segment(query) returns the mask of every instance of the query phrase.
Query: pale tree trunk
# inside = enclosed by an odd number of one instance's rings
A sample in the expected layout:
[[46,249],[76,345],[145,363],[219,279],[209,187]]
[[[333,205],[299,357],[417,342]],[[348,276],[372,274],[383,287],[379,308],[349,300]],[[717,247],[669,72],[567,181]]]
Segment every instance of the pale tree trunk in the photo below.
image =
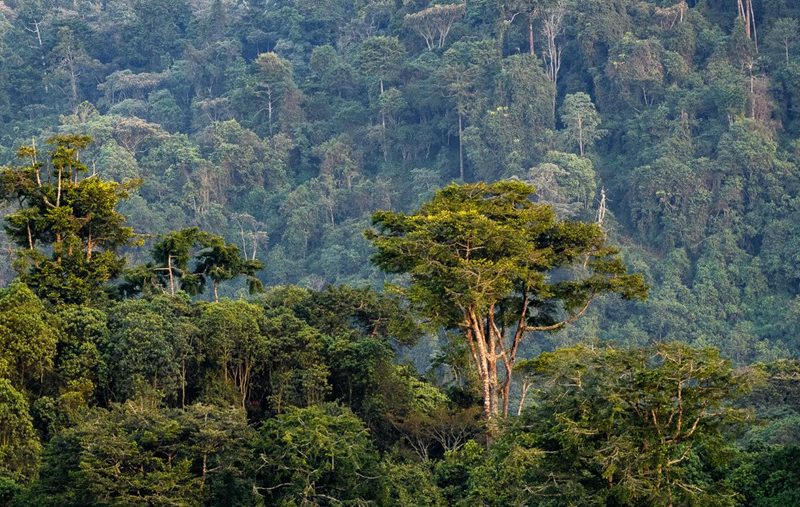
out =
[[45,54],[41,32],[38,21],[34,21],[34,29],[32,30],[26,27],[25,29],[36,34],[37,39],[39,47],[41,51],[41,62],[43,70],[44,81],[44,85],[45,93],[49,92],[48,82],[47,75],[47,67],[46,63]]
[[534,41],[533,20],[533,13],[531,13],[528,18],[528,24],[529,46],[529,51],[531,55],[535,55]]
[[268,101],[267,105],[268,113],[268,118],[269,130],[271,136],[273,132],[273,112],[272,91],[271,86],[268,85],[267,88]]
[[786,65],[788,66],[790,62],[789,57],[789,44],[787,40],[784,40],[785,57]]
[[463,119],[461,110],[459,107],[458,116],[459,140],[459,160],[460,178],[463,183],[464,180],[464,164],[463,141]]
[[[510,391],[519,348],[527,333],[554,331],[562,328],[579,318],[585,313],[593,298],[593,294],[578,312],[564,320],[552,325],[531,327],[527,325],[528,312],[530,301],[528,294],[524,292],[514,332],[510,337],[510,343],[507,343],[506,330],[498,326],[495,319],[496,308],[492,304],[483,316],[476,307],[466,308],[463,325],[471,353],[481,384],[483,397],[484,417],[487,423],[487,442],[491,443],[497,434],[499,417],[508,417],[510,405]],[[505,372],[501,383],[498,371],[498,359],[502,360]],[[520,404],[524,403],[524,395]],[[529,386],[524,389],[526,393]]]
[[747,38],[753,41],[755,45],[756,52],[758,52],[758,40],[755,19],[753,4],[753,0],[737,0],[738,14],[743,19],[745,26],[745,34]]
[[245,259],[249,258],[248,257],[248,251],[243,228],[241,222],[239,222],[241,239],[243,248],[242,251],[243,254]]
[[[388,161],[388,150],[386,136],[386,117],[385,112],[381,104],[381,115],[382,135],[383,153],[384,157],[384,161]],[[380,80],[380,97],[382,98],[384,95],[384,81],[382,77]]]
[[531,385],[528,381],[524,381],[523,383],[521,396],[517,412],[517,416],[521,416],[524,409],[524,405],[526,400],[527,394],[530,389]]
[[71,94],[72,104],[75,108],[78,104],[78,90],[77,75],[75,63],[72,51],[71,45],[68,45],[67,48],[66,59],[66,63],[68,67],[69,71]]
[[554,85],[554,90],[552,104],[552,111],[555,118],[556,107],[557,85],[561,64],[561,57],[562,49],[557,42],[557,38],[561,31],[561,25],[565,12],[562,7],[557,7],[545,17],[542,30],[547,42],[547,51],[546,55],[547,65],[547,73],[549,78]]
[[187,373],[186,361],[185,358],[182,360],[181,371],[181,408],[185,408],[186,395]]
[[172,264],[172,256],[168,254],[168,269],[170,288],[170,292],[173,297],[175,294],[175,283]]

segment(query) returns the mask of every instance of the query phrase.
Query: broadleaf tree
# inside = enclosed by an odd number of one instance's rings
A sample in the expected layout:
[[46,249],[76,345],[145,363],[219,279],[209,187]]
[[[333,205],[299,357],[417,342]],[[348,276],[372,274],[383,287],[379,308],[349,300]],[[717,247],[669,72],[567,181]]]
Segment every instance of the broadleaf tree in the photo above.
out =
[[532,202],[533,187],[520,181],[501,181],[495,183],[453,184],[441,190],[417,212],[410,214],[388,211],[373,214],[374,229],[367,231],[367,236],[378,250],[372,260],[388,273],[405,273],[411,276],[406,293],[428,318],[444,327],[460,329],[468,345],[482,389],[484,414],[489,424],[490,437],[497,418],[508,414],[511,382],[520,347],[532,333],[559,330],[583,315],[594,298],[610,291],[629,299],[646,297],[647,289],[641,275],[629,274],[616,248],[608,245],[603,230],[597,224],[557,220],[551,206]]
[[5,231],[19,248],[18,266],[22,281],[29,285],[43,299],[57,303],[87,303],[103,297],[103,285],[121,273],[126,260],[120,254],[121,249],[134,243],[137,239],[132,228],[126,226],[126,217],[117,211],[118,204],[127,197],[134,182],[126,184],[103,180],[95,175],[84,176],[89,168],[80,161],[79,152],[88,147],[91,140],[87,135],[59,135],[47,141],[53,146],[49,164],[43,163],[35,145],[19,149],[19,156],[30,160],[30,165],[3,169],[0,173],[0,199],[18,206],[16,211],[5,216]]

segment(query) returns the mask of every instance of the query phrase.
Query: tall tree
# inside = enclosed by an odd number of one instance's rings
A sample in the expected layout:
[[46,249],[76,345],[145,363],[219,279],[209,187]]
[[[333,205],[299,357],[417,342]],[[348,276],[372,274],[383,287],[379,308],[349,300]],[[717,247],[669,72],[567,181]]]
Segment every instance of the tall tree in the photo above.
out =
[[0,377],[0,479],[9,478],[16,482],[25,482],[34,478],[40,457],[41,445],[30,414],[28,401],[26,397],[14,387],[8,379]]
[[[383,99],[385,91],[385,81],[397,74],[405,57],[405,50],[401,42],[396,37],[374,36],[365,40],[359,49],[359,64],[364,75],[371,81],[378,80],[379,88],[379,103]],[[382,109],[381,114],[382,138],[384,149],[384,161],[388,158],[386,139],[386,114]]]
[[241,276],[245,276],[251,293],[260,291],[262,286],[256,275],[264,266],[258,259],[246,259],[237,246],[226,242],[222,237],[203,231],[196,227],[191,227],[162,235],[155,243],[151,252],[154,262],[139,266],[125,273],[125,282],[121,287],[122,294],[132,294],[160,289],[174,297],[178,288],[190,295],[197,295],[203,293],[209,278],[212,283],[215,302],[219,300],[219,287],[222,282]]
[[285,91],[295,87],[292,76],[292,68],[290,63],[273,52],[261,53],[256,60],[256,64],[259,80],[258,85],[266,96],[266,103],[265,107],[267,114],[269,132],[272,134],[275,113],[278,108],[276,104],[282,98]]
[[68,302],[85,303],[102,297],[104,284],[121,273],[126,260],[120,255],[121,248],[134,244],[135,236],[132,229],[125,225],[126,219],[116,208],[120,202],[128,197],[128,191],[135,183],[123,184],[102,180],[94,174],[82,177],[89,168],[79,160],[79,152],[90,144],[90,137],[75,135],[61,135],[48,140],[54,147],[48,164],[44,164],[35,146],[23,147],[19,152],[20,157],[30,158],[30,165],[3,169],[0,175],[0,198],[17,205],[17,211],[6,216],[6,231],[19,248],[19,269],[22,279],[36,291],[39,296],[52,302]]
[[791,18],[779,18],[772,26],[767,36],[767,44],[772,48],[782,53],[787,67],[790,63],[790,58],[800,42],[800,23],[797,19]]
[[428,49],[443,48],[452,27],[456,23],[464,16],[466,4],[436,4],[417,12],[405,16],[405,23],[422,36]]
[[[709,469],[732,452],[730,441],[736,434],[736,427],[750,418],[748,410],[732,406],[733,402],[749,391],[757,377],[753,372],[737,371],[713,349],[695,349],[679,343],[665,343],[631,350],[597,349],[584,346],[543,354],[534,361],[535,381],[542,389],[537,405],[529,410],[520,426],[542,428],[538,438],[542,449],[550,452],[543,471],[559,488],[543,487],[542,494],[568,495],[577,489],[570,483],[583,481],[589,493],[604,499],[604,504],[673,506],[678,505],[725,505],[734,492]],[[576,473],[575,463],[579,463],[584,473]],[[699,460],[706,461],[706,467],[697,466]],[[577,503],[591,503],[586,499]]]
[[535,56],[535,43],[534,22],[540,13],[543,6],[547,0],[506,0],[497,3],[501,12],[500,43],[503,43],[503,36],[518,17],[522,17],[526,24],[528,39],[528,53]]
[[484,109],[493,90],[495,76],[499,73],[500,59],[496,47],[491,41],[484,40],[476,42],[468,42],[460,41],[456,43],[444,53],[442,64],[439,73],[448,94],[455,102],[458,119],[459,161],[459,177],[464,182],[465,174],[464,147],[463,141],[466,116],[476,117]]
[[589,95],[582,92],[567,95],[562,106],[561,120],[565,127],[563,134],[567,143],[573,147],[577,145],[581,157],[585,156],[585,149],[601,138],[604,132],[599,127],[601,120]]
[[415,214],[407,214],[385,211],[373,214],[373,223],[378,229],[368,231],[367,236],[379,250],[372,261],[389,273],[410,273],[411,279],[407,294],[433,322],[460,330],[468,343],[476,371],[482,385],[484,414],[492,427],[498,416],[508,414],[511,381],[520,346],[532,333],[559,330],[582,316],[596,296],[608,292],[620,293],[624,298],[642,298],[647,291],[641,275],[629,275],[615,248],[608,246],[602,229],[594,224],[558,221],[550,206],[530,202],[534,188],[518,181],[504,181],[491,184],[451,185],[441,190]]

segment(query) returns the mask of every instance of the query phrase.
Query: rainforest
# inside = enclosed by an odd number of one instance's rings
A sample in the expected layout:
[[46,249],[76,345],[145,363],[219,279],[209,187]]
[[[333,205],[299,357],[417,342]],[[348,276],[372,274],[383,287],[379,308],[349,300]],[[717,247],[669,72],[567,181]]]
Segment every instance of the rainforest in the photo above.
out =
[[800,505],[800,3],[786,0],[0,0],[0,499],[0,507],[37,506],[781,506]]

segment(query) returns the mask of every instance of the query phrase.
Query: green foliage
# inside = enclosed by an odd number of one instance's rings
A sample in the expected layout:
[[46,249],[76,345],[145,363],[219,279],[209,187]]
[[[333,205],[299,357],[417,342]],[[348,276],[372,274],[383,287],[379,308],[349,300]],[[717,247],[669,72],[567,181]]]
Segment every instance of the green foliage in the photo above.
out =
[[108,343],[103,346],[104,359],[109,369],[109,399],[122,401],[133,397],[138,386],[145,383],[153,389],[159,390],[169,396],[176,396],[181,386],[181,379],[178,359],[179,335],[175,328],[177,323],[169,307],[158,300],[128,300],[114,305],[108,315],[108,326],[109,330]]
[[8,379],[0,378],[0,477],[9,480],[22,483],[35,478],[40,458],[41,445],[30,415],[28,401],[24,395],[16,389]]
[[[463,319],[462,310],[471,307],[481,312],[518,291],[531,292],[531,299],[540,303],[533,320],[543,325],[558,321],[552,304],[557,300],[563,301],[566,311],[578,310],[589,294],[607,290],[620,291],[628,297],[642,296],[645,290],[640,277],[624,275],[625,270],[614,249],[606,246],[601,229],[593,224],[557,221],[551,208],[528,200],[534,188],[521,182],[508,181],[492,184],[452,185],[439,192],[415,214],[409,215],[387,211],[374,214],[374,223],[379,230],[367,232],[378,250],[373,262],[390,272],[406,272],[412,275],[411,297],[413,301],[423,306],[430,317],[448,325],[456,325]],[[582,279],[549,283],[547,273],[583,261],[587,255],[586,266],[590,269],[589,276]]]
[[118,250],[133,243],[133,230],[125,225],[125,217],[116,210],[117,204],[128,196],[129,186],[92,177],[78,178],[89,169],[78,158],[79,151],[88,147],[91,138],[85,136],[64,136],[53,137],[49,142],[54,146],[48,167],[37,161],[38,154],[34,146],[21,148],[18,156],[30,158],[30,166],[3,169],[0,197],[19,205],[19,210],[6,216],[6,232],[19,248],[19,270],[23,281],[33,288],[39,296],[51,302],[84,303],[102,298],[104,284],[118,275],[124,266],[124,259],[119,255]]
[[53,369],[59,335],[56,321],[46,311],[43,304],[29,288],[18,281],[0,292],[0,352],[0,378],[10,379],[18,389],[31,389],[36,381],[40,380]]
[[[626,504],[646,503],[657,505],[669,503],[731,505],[736,495],[717,481],[720,469],[731,452],[730,437],[748,418],[748,411],[732,407],[731,403],[751,388],[753,379],[745,373],[735,371],[715,350],[693,349],[681,344],[664,344],[630,351],[581,347],[544,354],[537,358],[535,368],[542,391],[540,401],[528,413],[529,423],[548,429],[537,437],[543,450],[555,452],[547,466],[575,488]],[[583,477],[571,470],[577,463],[587,472]],[[540,494],[549,494],[546,487]]]
[[[48,494],[37,487],[35,442],[24,453],[27,429],[6,443],[16,470],[0,472],[0,503],[259,505],[248,429],[215,413],[243,403],[252,426],[292,409],[333,401],[347,406],[364,422],[381,457],[379,486],[347,502],[528,505],[658,503],[616,487],[613,500],[605,478],[584,454],[570,448],[581,460],[556,464],[541,442],[553,421],[528,429],[492,423],[493,447],[447,442],[461,428],[471,437],[481,396],[496,404],[489,411],[516,413],[523,390],[533,411],[541,401],[532,366],[538,354],[578,343],[643,345],[670,339],[717,349],[738,366],[762,360],[766,382],[738,405],[756,408],[763,424],[750,425],[733,453],[729,445],[697,443],[681,465],[680,479],[751,505],[795,504],[796,374],[785,358],[800,354],[800,273],[797,268],[800,179],[800,77],[797,2],[786,0],[741,1],[748,15],[731,2],[477,0],[440,2],[373,0],[192,0],[4,0],[0,5],[0,179],[6,229],[0,242],[0,379],[12,388],[0,410],[14,415],[14,428],[33,428],[46,447],[94,414],[154,388],[164,391],[163,417],[189,428],[176,407],[212,423],[210,443],[196,445],[195,428],[166,439],[192,448],[188,472],[177,465],[142,480],[135,466],[103,483],[123,490],[130,475],[144,496],[81,496],[69,474],[89,483],[75,458],[59,461],[58,449],[45,460]],[[407,283],[408,275],[383,273],[367,259],[376,252],[362,234],[375,210],[394,210],[407,220],[452,179],[489,185],[513,177],[537,187],[531,207],[552,206],[552,223],[568,232],[542,243],[605,241],[623,246],[594,272],[622,259],[651,286],[648,302],[632,302],[596,294],[584,313],[588,285],[607,288],[616,275],[595,277],[582,254],[561,265],[552,251],[530,293],[519,285],[520,263],[503,264],[501,246],[515,255],[527,236],[504,232],[482,245],[498,256],[465,260],[436,251],[452,277],[411,295],[457,329],[420,328],[402,298],[358,288]],[[488,312],[476,319],[499,374],[480,376],[454,301],[489,301],[498,294],[493,332]],[[468,205],[437,224],[442,235],[486,232],[484,204]],[[234,450],[209,465],[206,485],[188,490],[202,474],[202,445]],[[469,273],[514,275],[464,297]],[[242,303],[222,302],[216,310],[196,299],[241,298],[263,286],[288,285]],[[613,404],[598,387],[585,402],[601,415]],[[236,369],[252,360],[245,402]],[[561,497],[530,497],[556,479]],[[568,222],[602,218],[603,232]],[[131,227],[143,233],[149,251],[136,249]],[[595,458],[602,448],[589,438],[579,446]],[[240,437],[216,441],[226,423]],[[514,342],[522,313],[529,336]],[[720,496],[696,498],[696,504],[717,504]],[[398,360],[425,370],[434,358],[428,378]],[[155,452],[138,470],[166,456]]]
[[258,306],[242,301],[221,301],[223,302],[210,304],[203,309],[198,324],[202,332],[201,349],[212,371],[216,372],[215,376],[223,385],[235,389],[236,395],[235,399],[242,408],[246,410],[255,374],[264,367],[269,350],[267,338],[264,333],[265,324],[263,314]]
[[395,505],[401,507],[443,507],[447,504],[439,487],[434,483],[431,471],[426,464],[384,462],[382,471],[385,478],[387,492],[384,501],[387,505]]
[[563,104],[561,114],[561,120],[565,127],[563,134],[566,146],[574,149],[577,145],[579,155],[583,157],[587,148],[592,146],[605,133],[599,127],[601,120],[590,97],[584,93],[580,92],[566,96]]
[[378,456],[370,440],[368,431],[360,420],[348,410],[335,405],[323,405],[306,408],[294,408],[266,422],[259,431],[259,438],[256,449],[260,457],[257,487],[265,493],[266,502],[276,505],[296,505],[300,504],[327,505],[350,502],[357,500],[367,501],[378,499],[381,492],[381,473],[378,463]]
[[160,289],[174,296],[179,288],[190,295],[197,295],[203,292],[208,280],[212,281],[215,302],[219,300],[219,287],[221,283],[241,275],[245,276],[251,293],[261,291],[262,285],[255,274],[264,267],[259,260],[244,258],[237,246],[226,242],[219,236],[202,231],[196,227],[166,233],[153,245],[152,256],[155,262],[133,268],[125,273],[125,282],[119,287],[124,296],[142,292],[150,294],[155,293]]
[[148,395],[119,405],[112,405],[110,410],[97,408],[85,415],[75,426],[62,430],[51,441],[45,451],[41,483],[31,492],[36,503],[42,505],[154,505],[216,503],[227,498],[232,502],[249,500],[252,486],[243,481],[248,465],[245,457],[240,454],[251,435],[242,412],[230,407],[191,406],[184,410],[166,410]]
[[[518,348],[530,332],[556,330],[581,316],[597,294],[616,292],[628,299],[645,297],[647,290],[641,275],[629,275],[616,249],[607,245],[605,235],[599,225],[579,222],[558,221],[551,206],[532,202],[533,187],[517,180],[490,184],[451,185],[440,191],[416,213],[410,215],[388,211],[375,213],[373,223],[378,229],[367,231],[367,236],[378,249],[372,261],[389,273],[408,273],[411,282],[405,293],[432,323],[461,331],[469,344],[474,366],[482,383],[485,418],[508,414],[511,380]],[[498,376],[498,361],[501,357],[505,372],[503,379]],[[511,342],[502,330],[513,329]]]

